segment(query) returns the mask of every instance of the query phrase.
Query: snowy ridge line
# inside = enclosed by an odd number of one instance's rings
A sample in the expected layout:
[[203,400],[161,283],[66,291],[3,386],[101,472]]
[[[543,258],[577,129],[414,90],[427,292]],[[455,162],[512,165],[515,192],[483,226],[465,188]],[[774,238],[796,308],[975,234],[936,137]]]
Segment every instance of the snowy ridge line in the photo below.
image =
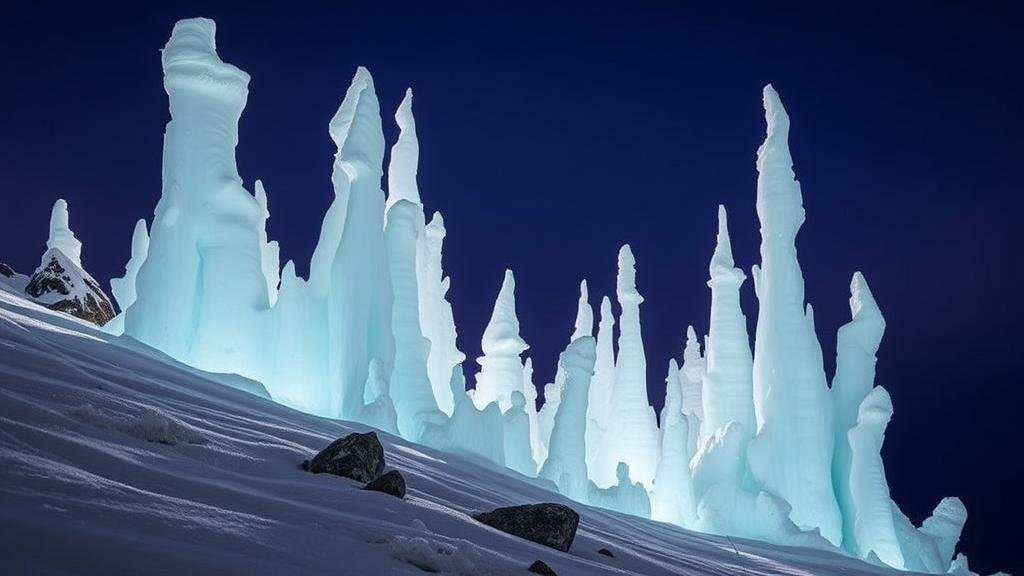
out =
[[[648,399],[637,260],[628,244],[619,249],[616,294],[620,312],[617,323],[608,297],[602,299],[596,336],[586,281],[581,282],[575,322],[540,410],[517,314],[514,273],[507,269],[483,338],[474,389],[468,389],[442,257],[445,229],[439,212],[427,223],[417,179],[419,147],[410,89],[395,114],[400,133],[387,168],[387,195],[383,189],[385,143],[380,107],[370,71],[360,66],[328,128],[336,147],[332,178],[334,196],[311,259],[309,279],[297,277],[292,261],[280,268],[278,244],[268,239],[269,197],[260,180],[251,194],[243,185],[235,161],[239,119],[247,101],[249,75],[219,58],[212,20],[198,18],[178,21],[161,56],[171,115],[165,134],[163,187],[150,225],[136,224],[130,261],[114,292],[124,312],[104,328],[122,346],[150,347],[195,370],[221,374],[217,379],[308,414],[289,412],[288,419],[335,418],[370,426],[404,439],[403,450],[443,450],[439,461],[471,460],[493,469],[487,478],[507,487],[506,477],[591,505],[706,533],[806,548],[799,553],[834,558],[838,550],[867,574],[873,565],[925,573],[970,574],[966,559],[955,551],[967,514],[958,498],[943,499],[932,517],[915,526],[891,500],[880,453],[892,407],[887,391],[874,386],[875,357],[885,322],[863,275],[855,273],[850,286],[851,321],[839,329],[836,370],[830,387],[797,254],[797,235],[806,216],[788,142],[791,119],[771,84],[762,90],[767,135],[758,150],[756,206],[762,233],[760,260],[750,271],[759,309],[752,347],[739,297],[746,276],[734,261],[725,208],[719,207],[717,243],[708,268],[712,304],[704,343],[690,326],[682,362],[670,361],[661,429]],[[390,555],[413,563],[428,562],[431,538],[403,536]],[[488,556],[456,545],[446,556],[466,554],[450,568],[458,572]],[[56,242],[74,252],[65,209],[56,219]],[[137,358],[162,365],[169,360],[149,352]],[[169,411],[166,422],[192,422]],[[635,519],[645,532],[659,525]],[[178,451],[210,449],[177,444]]]

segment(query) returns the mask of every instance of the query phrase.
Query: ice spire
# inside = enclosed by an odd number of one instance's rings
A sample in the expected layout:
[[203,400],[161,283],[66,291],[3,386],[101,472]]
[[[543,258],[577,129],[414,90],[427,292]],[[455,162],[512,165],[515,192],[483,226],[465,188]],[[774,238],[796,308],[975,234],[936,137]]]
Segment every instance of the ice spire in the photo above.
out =
[[578,501],[585,501],[588,481],[586,461],[585,433],[586,425],[587,399],[596,356],[596,340],[591,336],[582,336],[572,342],[560,356],[559,363],[565,375],[565,384],[562,398],[557,411],[548,447],[548,455],[538,475],[549,479],[557,484],[560,493]]
[[280,279],[280,250],[278,241],[268,241],[266,223],[270,216],[266,191],[261,180],[255,180],[255,198],[262,214],[263,224],[260,230],[260,240],[261,268],[266,279],[268,298],[268,304],[271,308],[277,302]]
[[703,422],[704,418],[702,382],[705,370],[705,359],[701,353],[700,345],[693,327],[687,326],[687,338],[683,356],[683,365],[679,373],[682,392],[681,401],[681,412],[686,416],[695,415],[698,421]]
[[709,266],[710,279],[708,283],[712,293],[709,333],[705,353],[707,367],[704,375],[702,439],[731,422],[740,423],[743,435],[750,437],[756,432],[753,401],[752,358],[745,316],[741,310],[739,289],[745,279],[744,273],[734,265],[728,229],[726,209],[720,205],[718,209],[718,231],[716,247]]
[[49,235],[46,245],[49,250],[59,250],[73,263],[81,268],[81,256],[82,244],[75,236],[69,227],[69,215],[67,203],[64,199],[57,199],[52,208],[49,229]]
[[587,282],[585,279],[580,282],[580,294],[578,302],[577,316],[575,322],[575,330],[569,342],[585,336],[592,336],[593,326],[593,312],[588,299],[588,291]]
[[[858,423],[860,412],[864,409],[862,404],[874,386],[876,355],[885,330],[885,321],[862,274],[856,271],[851,281],[849,305],[852,319],[838,330],[836,369],[832,387],[832,397],[835,409],[835,450],[832,468],[837,497],[843,514],[844,543],[847,549],[856,552],[861,544],[856,540],[855,525],[857,516],[854,508],[856,504],[851,489],[851,447],[849,434]],[[890,559],[896,557],[890,553]]]
[[646,362],[641,332],[639,308],[644,299],[636,289],[635,260],[629,245],[623,245],[618,256],[617,296],[622,309],[617,362],[615,369],[615,384],[612,396],[612,404],[615,408],[616,430],[602,445],[603,454],[597,456],[598,463],[593,480],[600,487],[608,487],[615,482],[614,472],[619,462],[626,462],[633,478],[648,487],[652,485],[659,457],[659,438],[655,414],[648,401],[646,385]]
[[588,467],[591,477],[594,477],[594,464],[606,430],[611,410],[611,401],[615,378],[614,336],[613,332],[615,321],[609,298],[606,296],[601,299],[600,310],[600,319],[597,336],[595,372],[591,382],[588,405],[587,434],[586,438]]
[[260,234],[262,215],[254,196],[242,187],[235,160],[238,121],[247,100],[249,75],[222,61],[216,53],[214,21],[197,18],[178,21],[162,53],[164,86],[169,98],[171,118],[164,136],[163,186],[151,226],[148,256],[137,274],[137,301],[125,314],[125,333],[191,365],[215,372],[232,372],[260,379],[259,344],[251,335],[259,333],[260,320],[255,311],[267,308],[267,283],[261,267]]
[[451,278],[445,277],[442,267],[442,249],[446,232],[441,212],[435,212],[431,220],[426,226],[418,254],[418,284],[420,296],[420,317],[423,334],[430,342],[428,361],[428,373],[438,407],[450,416],[454,409],[454,399],[449,384],[450,377],[453,367],[461,364],[466,356],[458,349],[456,341],[457,335],[451,304],[446,300]]
[[522,389],[523,381],[523,367],[519,355],[529,347],[519,334],[519,322],[516,314],[515,291],[515,279],[511,270],[506,270],[501,288],[495,302],[490,321],[483,334],[482,345],[483,356],[477,359],[482,369],[478,372],[474,401],[477,407],[482,409],[495,400],[503,411],[511,406],[511,392]]
[[651,519],[672,523],[685,527],[692,527],[696,519],[696,509],[689,463],[692,456],[688,449],[689,423],[683,412],[682,396],[680,386],[680,370],[674,358],[669,363],[668,373],[666,379],[666,396],[660,419],[662,429],[660,457],[654,483],[654,494],[651,500]]
[[421,205],[417,182],[417,175],[419,155],[419,147],[414,116],[412,109],[413,93],[409,87],[395,115],[395,119],[400,129],[399,137],[391,150],[388,174],[388,189],[387,208],[391,207],[395,202],[404,199],[414,204]]
[[904,569],[904,560],[897,537],[888,487],[880,452],[883,442],[885,429],[892,416],[892,404],[889,395],[883,387],[877,387],[870,391],[859,407],[856,425],[848,433],[850,452],[849,481],[848,487],[849,509],[844,510],[851,532],[846,538],[852,537],[853,543],[847,546],[861,558],[867,559],[873,554],[887,565],[899,569]]
[[748,449],[750,467],[755,479],[768,491],[785,499],[792,507],[790,518],[802,529],[819,528],[822,536],[837,546],[842,538],[841,519],[832,484],[831,469],[833,450],[833,409],[826,384],[820,348],[804,298],[804,284],[796,253],[795,238],[804,218],[800,187],[794,176],[788,144],[789,119],[775,90],[769,85],[764,88],[764,104],[768,135],[758,151],[757,210],[761,224],[761,267],[753,269],[759,305],[753,364],[754,402],[758,433]]
[[[363,391],[372,359],[382,360],[386,372],[394,358],[394,342],[392,318],[393,295],[389,267],[384,238],[384,194],[381,188],[384,141],[379,108],[372,78],[366,68],[358,68],[343,103],[329,124],[330,133],[338,148],[332,178],[336,193],[335,204],[345,200],[344,223],[329,267],[330,289],[327,305],[329,356],[328,370],[331,381],[331,412],[346,418],[357,418],[363,404]],[[416,297],[414,264],[404,289],[412,287],[413,311]],[[410,423],[409,412],[421,413],[420,406],[406,408],[405,423]],[[399,402],[394,402],[401,423],[403,418]],[[403,430],[405,437],[416,438],[416,432]],[[314,267],[325,266],[317,260],[314,252]],[[398,388],[392,382],[392,394],[398,394]],[[322,237],[316,249],[321,248],[326,238]],[[314,284],[313,269],[309,284]]]

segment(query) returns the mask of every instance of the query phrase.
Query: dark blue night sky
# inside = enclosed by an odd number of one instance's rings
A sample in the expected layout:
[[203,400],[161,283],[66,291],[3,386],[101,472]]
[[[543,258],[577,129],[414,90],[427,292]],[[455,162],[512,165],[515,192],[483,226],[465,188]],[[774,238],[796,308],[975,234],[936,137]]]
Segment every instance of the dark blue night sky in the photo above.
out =
[[[334,150],[326,128],[358,64],[374,73],[390,143],[398,132],[390,116],[411,84],[421,145],[420,188],[428,211],[442,210],[448,229],[445,256],[462,349],[473,359],[505,267],[516,271],[519,315],[541,385],[553,377],[555,359],[571,333],[579,279],[590,280],[593,305],[613,291],[617,248],[628,241],[637,257],[652,403],[661,406],[667,360],[681,355],[687,323],[706,332],[710,297],[705,281],[714,241],[716,204],[728,206],[737,264],[747,270],[759,260],[754,157],[764,131],[760,88],[769,81],[778,89],[793,121],[791,146],[808,216],[797,243],[829,375],[834,363],[835,330],[848,319],[848,283],[854,270],[863,270],[888,321],[876,379],[891,392],[896,409],[884,450],[892,495],[916,523],[945,495],[961,495],[970,513],[963,543],[975,570],[1024,570],[1017,545],[1022,507],[1020,329],[1023,318],[1020,232],[1024,145],[1024,12],[1010,3],[856,3],[826,7],[743,6],[710,9],[679,2],[592,3],[570,6],[475,2],[444,7],[340,2],[315,8],[294,3],[234,7],[213,2],[135,3],[102,7],[47,2],[6,9],[0,32],[0,259],[30,273],[44,249],[50,205],[57,196],[67,198],[87,269],[102,282],[123,272],[135,219],[150,216],[160,193],[162,134],[169,117],[158,55],[176,19],[201,15],[217,20],[219,54],[252,75],[249,102],[240,124],[239,169],[247,187],[261,177],[270,196],[270,235],[304,273],[332,193],[330,174]],[[752,332],[757,305],[748,280],[743,301]],[[464,365],[470,381],[477,365]]]

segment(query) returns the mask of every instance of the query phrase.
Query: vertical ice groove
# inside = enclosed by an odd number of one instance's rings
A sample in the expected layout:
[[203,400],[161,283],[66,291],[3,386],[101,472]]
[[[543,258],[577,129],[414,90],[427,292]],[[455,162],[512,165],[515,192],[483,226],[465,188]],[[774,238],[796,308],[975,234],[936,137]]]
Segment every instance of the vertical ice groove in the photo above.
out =
[[826,384],[820,347],[804,307],[804,284],[796,253],[795,238],[804,218],[800,186],[794,176],[788,142],[789,118],[775,90],[768,84],[762,94],[768,135],[758,151],[757,211],[761,224],[761,263],[757,285],[759,306],[753,362],[754,407],[758,432],[748,449],[749,468],[761,486],[786,500],[792,507],[790,516],[797,526],[806,529],[819,528],[822,536],[837,546],[842,540],[841,516],[832,485],[831,466],[833,451],[833,407]]

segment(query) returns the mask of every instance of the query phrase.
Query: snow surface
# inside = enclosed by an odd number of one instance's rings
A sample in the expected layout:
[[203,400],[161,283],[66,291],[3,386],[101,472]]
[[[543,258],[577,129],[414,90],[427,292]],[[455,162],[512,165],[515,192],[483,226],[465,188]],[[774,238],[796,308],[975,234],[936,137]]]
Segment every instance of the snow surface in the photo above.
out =
[[[363,490],[339,477],[303,473],[298,464],[339,436],[367,427],[305,414],[224,384],[240,381],[191,369],[160,353],[0,291],[0,513],[0,552],[10,573],[119,573],[180,574],[189,571],[230,574],[328,573],[360,575],[421,573],[425,569],[447,574],[522,574],[532,561],[542,559],[561,575],[622,574],[753,575],[886,574],[891,572],[830,551],[792,548],[693,533],[674,526],[576,504],[524,477],[492,467],[482,460],[444,453],[380,433],[389,467],[401,470],[410,486],[406,500]],[[563,553],[501,533],[472,520],[468,514],[498,506],[542,501],[564,502],[581,513],[580,529],[569,553]],[[596,553],[601,547],[614,551],[614,559]]]

